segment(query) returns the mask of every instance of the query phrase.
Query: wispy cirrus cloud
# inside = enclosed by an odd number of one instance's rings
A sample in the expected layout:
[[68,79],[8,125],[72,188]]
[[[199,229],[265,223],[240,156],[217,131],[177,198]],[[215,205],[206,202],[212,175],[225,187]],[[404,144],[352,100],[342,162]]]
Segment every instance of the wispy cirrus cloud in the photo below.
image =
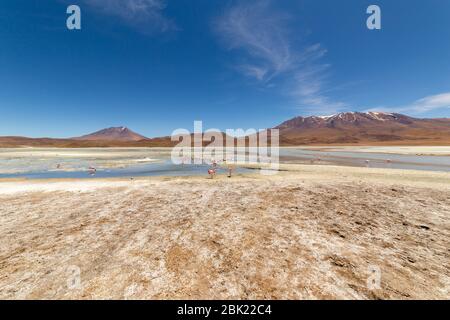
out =
[[[252,62],[244,62],[238,66],[246,75],[253,75],[262,80],[267,80],[279,73],[287,70],[293,64],[291,53],[282,22],[284,17],[278,13],[267,14],[268,2],[264,1],[250,4],[241,4],[230,8],[215,22],[216,29],[224,41],[228,49],[244,49],[252,57]],[[253,73],[248,73],[248,69],[254,71]]]
[[327,52],[320,44],[304,45],[300,47],[293,41],[287,24],[291,19],[290,15],[273,9],[270,0],[240,3],[227,9],[223,14],[214,21],[215,30],[228,50],[241,50],[244,54],[235,68],[246,76],[254,79],[264,85],[268,85],[275,81],[280,81],[283,92],[296,99],[303,111],[315,113],[334,112],[344,108],[346,104],[333,101],[323,93],[329,65],[320,62]]
[[440,93],[441,94],[432,95],[419,99],[412,103],[407,105],[394,107],[385,107],[372,108],[367,111],[372,111],[376,110],[381,111],[385,111],[402,113],[403,112],[411,114],[420,114],[436,110],[443,109],[450,109],[450,92]]
[[117,17],[130,26],[145,34],[151,34],[169,31],[178,30],[175,22],[164,14],[164,9],[166,8],[167,4],[166,0],[84,0],[85,3],[95,9],[104,14]]
[[450,92],[445,92],[447,93],[443,93],[435,95],[428,96],[424,98],[418,100],[410,106],[411,107],[409,108],[418,113],[421,113],[431,111],[436,109],[440,109],[445,108],[450,109]]

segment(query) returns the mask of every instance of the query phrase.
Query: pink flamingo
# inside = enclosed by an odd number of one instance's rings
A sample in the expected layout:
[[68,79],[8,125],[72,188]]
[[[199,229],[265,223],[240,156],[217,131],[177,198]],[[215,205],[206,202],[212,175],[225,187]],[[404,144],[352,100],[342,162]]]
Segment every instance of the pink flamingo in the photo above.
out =
[[210,174],[211,179],[213,179],[216,173],[216,170],[214,169],[209,169],[208,172],[209,176]]

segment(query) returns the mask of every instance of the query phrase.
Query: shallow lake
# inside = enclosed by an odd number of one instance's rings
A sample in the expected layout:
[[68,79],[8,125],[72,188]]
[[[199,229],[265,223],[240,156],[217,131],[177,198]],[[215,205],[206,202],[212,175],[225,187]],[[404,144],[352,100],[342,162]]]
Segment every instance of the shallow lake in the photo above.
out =
[[402,169],[437,171],[450,171],[450,156],[435,156],[385,153],[363,152],[340,151],[318,150],[308,150],[297,148],[280,148],[280,162],[291,162],[308,161],[317,164],[327,164],[364,167]]
[[[190,164],[176,165],[171,162],[171,148],[132,148],[128,149],[110,148],[66,149],[27,149],[0,149],[0,178],[25,178],[34,179],[57,178],[94,178],[117,177],[166,176],[207,175],[209,164]],[[280,163],[299,163],[321,165],[339,165],[363,167],[444,171],[450,172],[450,156],[429,156],[367,152],[320,150],[322,149],[311,150],[303,148],[280,148]],[[233,172],[250,172],[250,169],[239,168]],[[227,174],[226,170],[218,168],[218,174]]]

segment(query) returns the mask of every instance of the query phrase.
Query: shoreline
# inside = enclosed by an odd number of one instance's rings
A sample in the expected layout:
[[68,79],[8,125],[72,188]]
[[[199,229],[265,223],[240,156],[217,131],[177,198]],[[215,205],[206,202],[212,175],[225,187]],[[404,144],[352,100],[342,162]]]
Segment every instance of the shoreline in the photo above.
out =
[[[61,178],[39,179],[15,178],[0,178],[0,194],[8,194],[15,189],[24,192],[33,192],[41,190],[66,190],[76,190],[77,185],[83,189],[98,189],[103,187],[144,183],[159,182],[170,182],[213,183],[221,181],[260,180],[273,180],[296,177],[311,181],[324,180],[333,181],[337,179],[344,181],[355,179],[361,179],[372,182],[402,184],[417,186],[433,186],[450,190],[450,172],[412,170],[356,167],[345,166],[297,164],[280,164],[280,170],[273,174],[265,175],[259,172],[249,173],[234,173],[230,179],[225,173],[219,174],[213,179],[206,175],[155,176],[141,176],[89,178]],[[244,168],[258,170],[259,166],[245,165],[240,165]],[[46,186],[54,186],[52,189]]]
[[[371,145],[334,145],[303,145],[293,146],[289,145],[283,146],[279,146],[279,148],[290,149],[299,149],[319,151],[347,151],[358,152],[379,153],[394,154],[415,155],[440,156],[450,156],[450,145],[377,145],[379,144]],[[66,150],[69,152],[73,150],[125,150],[147,150],[145,149],[169,151],[173,149],[173,147],[162,146],[160,147],[138,147],[132,146],[128,147],[124,146],[116,147],[33,147],[0,147],[0,151],[5,150],[17,151],[20,153],[27,151],[50,150],[50,151],[59,150]]]

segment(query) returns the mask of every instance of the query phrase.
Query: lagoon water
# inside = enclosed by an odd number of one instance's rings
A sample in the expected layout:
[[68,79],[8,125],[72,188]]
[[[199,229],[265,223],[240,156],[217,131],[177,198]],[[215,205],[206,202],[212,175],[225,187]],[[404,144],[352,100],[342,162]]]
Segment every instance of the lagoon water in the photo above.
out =
[[[176,165],[170,160],[171,148],[99,148],[77,149],[62,149],[24,148],[22,149],[0,149],[0,178],[21,178],[34,179],[57,178],[95,178],[118,177],[165,176],[207,175],[208,165],[193,165],[188,164]],[[450,156],[424,156],[404,154],[393,154],[340,150],[293,148],[279,148],[280,163],[298,163],[322,165],[339,165],[363,167],[441,171],[450,172]],[[249,172],[250,169],[238,168],[235,172]],[[97,169],[94,175],[89,171],[89,167]],[[219,174],[225,174],[227,170],[219,169]]]
[[397,169],[423,170],[432,171],[441,171],[450,172],[450,156],[440,155],[441,156],[427,155],[420,155],[366,152],[339,151],[321,150],[309,150],[297,148],[280,148],[280,162],[298,162],[299,160],[308,161],[313,160],[315,164],[328,164],[361,167],[386,168]]

